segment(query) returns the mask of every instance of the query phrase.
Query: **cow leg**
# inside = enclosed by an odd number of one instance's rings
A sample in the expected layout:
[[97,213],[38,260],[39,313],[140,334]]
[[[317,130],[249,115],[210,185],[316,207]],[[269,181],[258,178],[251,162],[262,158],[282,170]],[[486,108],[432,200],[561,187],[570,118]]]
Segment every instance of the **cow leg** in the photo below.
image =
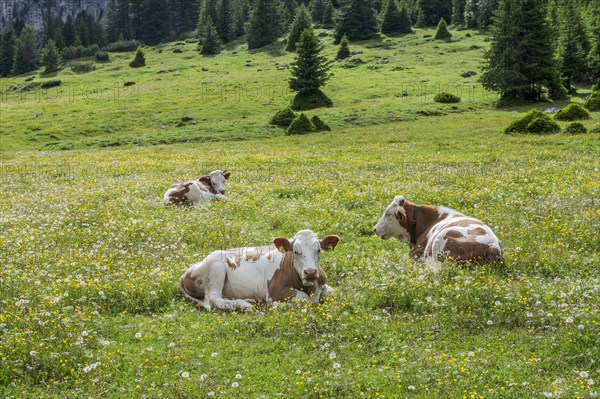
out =
[[334,289],[330,286],[326,284],[325,284],[321,287],[322,293],[321,291],[321,296],[325,298],[329,298],[334,297]]
[[228,255],[222,251],[217,251],[207,257],[206,261],[210,269],[205,286],[205,293],[204,308],[209,310],[213,307],[218,309],[231,310],[238,309],[245,311],[252,309],[252,304],[245,300],[241,299],[236,299],[232,300],[223,298],[223,289],[226,279],[228,266],[225,260]]

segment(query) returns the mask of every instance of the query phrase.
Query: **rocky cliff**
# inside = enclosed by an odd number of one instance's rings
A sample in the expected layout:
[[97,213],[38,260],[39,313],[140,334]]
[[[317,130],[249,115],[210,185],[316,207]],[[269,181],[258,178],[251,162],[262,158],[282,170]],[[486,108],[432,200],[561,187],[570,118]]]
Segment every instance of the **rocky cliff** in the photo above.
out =
[[44,17],[47,10],[51,10],[53,14],[60,17],[64,20],[69,14],[75,16],[80,12],[84,10],[97,18],[99,18],[106,15],[108,0],[0,0],[0,31],[2,31],[16,19],[21,18],[28,24],[32,25],[37,30],[42,30]]

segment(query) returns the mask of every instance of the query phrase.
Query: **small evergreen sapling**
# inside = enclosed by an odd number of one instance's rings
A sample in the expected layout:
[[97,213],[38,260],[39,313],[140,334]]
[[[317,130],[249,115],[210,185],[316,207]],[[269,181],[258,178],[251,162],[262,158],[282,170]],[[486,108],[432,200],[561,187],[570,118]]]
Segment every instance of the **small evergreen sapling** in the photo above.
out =
[[351,54],[349,47],[349,43],[348,39],[346,35],[344,35],[341,40],[340,42],[340,46],[337,53],[336,58],[338,60],[342,60],[348,58]]
[[450,41],[452,36],[450,32],[448,30],[446,21],[442,18],[441,18],[437,26],[437,29],[435,34],[434,39],[439,40],[441,40]]
[[59,68],[59,64],[61,63],[61,56],[55,43],[51,38],[45,46],[42,51],[41,55],[41,59],[42,63],[45,67],[44,73],[46,74],[50,73],[57,72]]
[[130,67],[135,68],[141,67],[145,66],[145,57],[144,53],[141,48],[138,48],[135,57],[129,64]]

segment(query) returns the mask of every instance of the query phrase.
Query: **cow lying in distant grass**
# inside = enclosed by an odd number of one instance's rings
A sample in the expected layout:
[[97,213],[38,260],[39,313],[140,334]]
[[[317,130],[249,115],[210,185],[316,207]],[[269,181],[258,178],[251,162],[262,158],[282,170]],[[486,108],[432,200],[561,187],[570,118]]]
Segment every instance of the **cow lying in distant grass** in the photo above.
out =
[[249,310],[255,302],[264,302],[270,304],[295,298],[319,302],[321,296],[328,297],[333,295],[333,289],[326,284],[326,275],[320,264],[320,252],[333,250],[339,241],[339,236],[329,235],[319,241],[315,233],[309,230],[301,230],[291,241],[283,237],[274,238],[272,245],[216,251],[212,253],[202,261],[191,266],[182,276],[179,283],[180,290],[185,297],[208,310],[212,308]]
[[439,270],[442,261],[449,260],[459,263],[494,264],[502,261],[502,254],[499,240],[488,226],[476,218],[470,217],[450,208],[429,206],[425,205],[419,206],[405,200],[403,196],[397,196],[387,208],[374,229],[375,234],[385,240],[393,237],[402,242],[408,242],[410,246],[410,255],[417,259],[424,259],[425,263],[434,270]]
[[203,176],[196,180],[183,183],[177,183],[170,187],[164,195],[163,198],[166,203],[170,204],[200,206],[205,205],[213,199],[228,199],[225,196],[225,183],[232,173],[227,171],[216,170],[207,175]]

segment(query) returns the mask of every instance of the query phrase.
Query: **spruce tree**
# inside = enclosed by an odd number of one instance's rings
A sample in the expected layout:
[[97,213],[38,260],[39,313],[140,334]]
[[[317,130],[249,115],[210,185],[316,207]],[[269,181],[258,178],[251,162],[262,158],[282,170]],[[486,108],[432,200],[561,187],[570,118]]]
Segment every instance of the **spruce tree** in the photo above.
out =
[[309,8],[312,15],[312,19],[315,23],[320,25],[324,25],[331,22],[331,10],[332,10],[331,0],[311,0],[309,4]]
[[247,4],[245,0],[234,0],[233,8],[232,25],[232,31],[235,37],[240,37],[244,35],[245,31],[245,26],[247,18]]
[[517,100],[539,101],[542,96],[542,87],[548,87],[558,95],[560,92],[557,80],[557,71],[554,64],[552,43],[548,39],[551,34],[546,22],[541,0],[501,0],[495,18],[495,23],[492,27],[492,39],[490,49],[484,54],[484,65],[481,79],[483,86],[487,89],[499,92],[503,101],[510,102]]
[[298,6],[298,2],[295,0],[281,0],[280,11],[280,17],[282,21],[282,25],[286,28],[291,25],[293,21],[297,11]]
[[36,35],[33,27],[27,25],[22,31],[17,41],[15,57],[12,74],[18,75],[35,70],[38,66],[38,55]]
[[220,38],[223,43],[229,42],[234,36],[232,27],[233,25],[233,7],[232,0],[219,0],[217,4],[218,14],[218,18],[216,24],[216,28]]
[[439,22],[437,26],[437,29],[435,34],[434,39],[439,40],[441,40],[450,41],[452,36],[450,32],[448,30],[446,21],[445,21],[443,17]]
[[452,0],[418,0],[416,6],[419,14],[419,24],[423,26],[435,26],[442,17],[446,20],[451,20],[452,10]]
[[133,68],[137,68],[145,66],[145,56],[141,48],[138,48],[136,52],[135,58],[129,63],[129,66]]
[[587,56],[587,61],[589,74],[589,78],[592,82],[594,84],[600,87],[600,66],[600,1],[595,1],[590,7],[591,25],[590,36],[593,40],[591,44],[591,48]]
[[62,31],[64,42],[66,47],[73,46],[76,40],[76,33],[75,28],[72,17],[71,15],[68,15],[62,29]]
[[[129,0],[109,0],[108,5],[107,28],[107,38],[109,42],[117,41],[120,36],[121,36],[127,39],[131,38],[130,31],[130,18],[129,13],[130,7]],[[72,36],[65,31],[63,33],[65,40],[67,46],[72,46],[75,41],[75,36],[74,31]],[[66,27],[70,17],[70,15],[65,23],[64,30],[71,29]]]
[[218,13],[219,15],[218,6],[218,0],[202,0],[200,9],[199,14],[199,18],[197,26],[198,31],[201,35],[207,23],[209,19],[215,24],[218,19]]
[[349,0],[342,9],[336,21],[336,27],[334,43],[339,43],[344,34],[351,41],[360,40],[364,40],[372,38],[377,34],[378,28],[378,24],[372,2],[371,0]]
[[351,54],[349,47],[349,43],[348,39],[346,35],[344,35],[341,40],[340,42],[340,46],[337,53],[336,58],[338,60],[342,60],[348,58]]
[[289,85],[291,90],[298,93],[292,105],[293,109],[308,109],[321,106],[330,106],[331,102],[320,89],[325,85],[330,76],[329,72],[330,64],[322,53],[324,46],[319,40],[312,29],[305,29],[302,33],[299,41],[297,45],[297,52],[296,63],[291,69],[292,76],[289,81]]
[[200,6],[200,0],[170,0],[171,10],[170,10],[172,18],[171,19],[172,22],[171,27],[176,36],[191,32],[194,30],[198,21]]
[[479,27],[478,20],[479,22],[480,13],[478,0],[466,0],[464,15],[464,21],[466,29],[476,29]]
[[381,32],[385,34],[399,33],[400,23],[400,11],[396,2],[396,0],[385,0],[382,10],[380,20],[381,18]]
[[200,49],[200,53],[203,55],[212,55],[217,54],[221,51],[221,47],[222,43],[217,29],[212,21],[211,17],[208,17],[201,33],[201,41],[199,45]]
[[170,16],[167,4],[164,0],[144,0],[141,9],[141,23],[138,27],[138,38],[145,43],[151,45],[155,45],[167,40],[169,35],[170,22],[169,18]]
[[462,25],[464,22],[464,16],[465,6],[466,0],[453,0],[452,5],[452,9],[451,24],[456,25]]
[[334,8],[333,4],[331,0],[324,0],[324,3],[323,14],[321,18],[321,25],[326,26],[331,26],[333,23]]
[[571,90],[572,81],[583,81],[587,75],[586,52],[582,47],[586,40],[580,35],[585,34],[578,29],[577,24],[577,19],[581,20],[579,13],[572,1],[568,1],[563,6],[560,22],[559,35],[557,49],[557,57],[560,64],[560,71],[567,90]]
[[286,50],[291,52],[292,51],[296,51],[296,44],[300,38],[302,32],[306,29],[312,29],[311,15],[307,7],[303,4],[298,7],[298,8],[290,29],[290,33],[288,36]]
[[279,13],[278,0],[256,0],[250,14],[247,27],[248,49],[254,49],[259,48],[276,41],[280,32],[280,18]]
[[2,38],[0,48],[0,77],[5,77],[9,76],[12,72],[15,56],[16,40],[14,32],[11,28],[2,35]]
[[411,33],[412,31],[412,21],[409,15],[406,2],[405,0],[401,0],[400,13],[399,19],[400,19],[399,33],[405,33],[403,34]]
[[43,49],[41,55],[41,62],[45,67],[44,74],[52,73],[58,71],[59,65],[61,62],[61,57],[55,42],[50,38],[47,43]]

